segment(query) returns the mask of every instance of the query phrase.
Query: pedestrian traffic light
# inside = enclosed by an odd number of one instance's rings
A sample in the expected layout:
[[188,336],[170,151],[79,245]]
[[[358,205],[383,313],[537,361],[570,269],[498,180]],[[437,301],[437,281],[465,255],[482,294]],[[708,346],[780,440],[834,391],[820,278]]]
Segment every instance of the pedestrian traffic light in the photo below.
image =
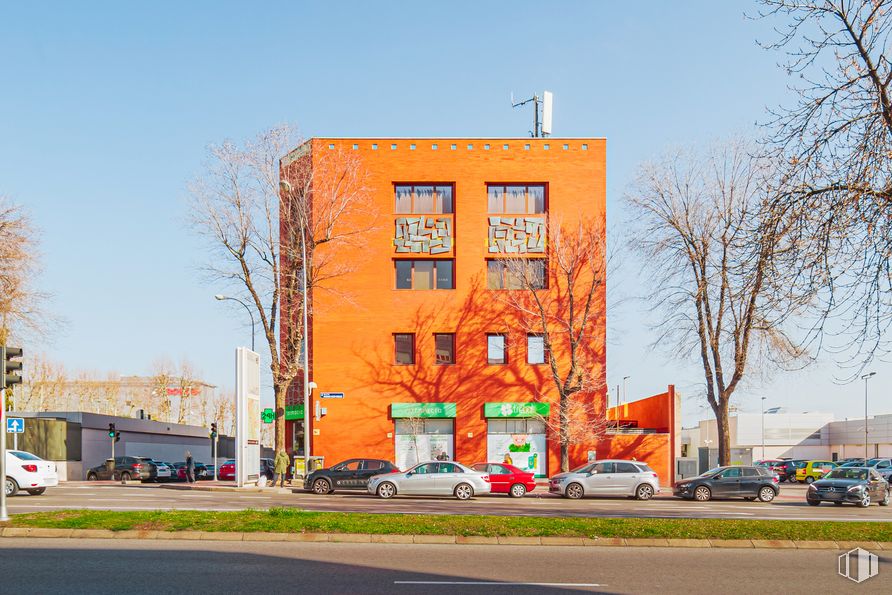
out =
[[18,360],[22,357],[23,353],[22,348],[2,346],[0,349],[0,360],[2,360],[4,368],[3,373],[3,387],[6,388],[22,382],[22,378],[20,372],[22,369],[22,362]]
[[211,424],[210,437],[213,438],[217,438],[218,434],[217,425],[217,423],[213,423]]
[[112,438],[116,437],[117,431],[116,433],[115,424],[113,423],[109,423],[108,431],[108,435],[111,439]]

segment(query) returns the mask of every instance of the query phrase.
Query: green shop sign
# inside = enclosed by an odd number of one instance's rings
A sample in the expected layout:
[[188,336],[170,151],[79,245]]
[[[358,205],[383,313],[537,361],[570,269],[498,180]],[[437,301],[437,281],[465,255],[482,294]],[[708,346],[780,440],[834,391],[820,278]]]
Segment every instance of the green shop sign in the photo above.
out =
[[303,404],[298,404],[296,405],[286,405],[285,410],[285,420],[300,420],[304,419],[304,408]]
[[275,411],[271,408],[266,408],[261,411],[261,421],[266,424],[274,423],[275,419]]
[[548,417],[550,410],[550,404],[538,402],[532,402],[528,403],[484,403],[484,416],[488,418],[527,418],[539,416],[544,417]]
[[392,403],[391,408],[391,414],[392,418],[456,418],[456,403]]

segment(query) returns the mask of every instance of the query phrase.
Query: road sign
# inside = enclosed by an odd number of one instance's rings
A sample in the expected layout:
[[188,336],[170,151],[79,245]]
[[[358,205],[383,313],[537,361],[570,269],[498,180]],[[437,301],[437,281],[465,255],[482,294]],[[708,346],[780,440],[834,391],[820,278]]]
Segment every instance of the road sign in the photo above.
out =
[[17,434],[24,433],[24,428],[25,426],[23,418],[6,418],[6,429],[7,433],[13,434]]
[[344,392],[321,392],[320,395],[321,398],[325,398],[344,399]]
[[271,408],[267,408],[261,411],[261,422],[269,424],[275,422],[275,411]]

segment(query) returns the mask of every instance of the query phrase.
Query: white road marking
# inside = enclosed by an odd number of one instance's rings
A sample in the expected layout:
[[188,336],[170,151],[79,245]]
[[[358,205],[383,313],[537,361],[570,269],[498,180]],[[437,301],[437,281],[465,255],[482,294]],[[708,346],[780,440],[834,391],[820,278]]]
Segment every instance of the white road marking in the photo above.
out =
[[551,582],[506,582],[484,581],[404,581],[396,580],[393,584],[418,585],[445,585],[468,586],[528,586],[551,587],[603,587],[608,585],[595,583],[573,583]]

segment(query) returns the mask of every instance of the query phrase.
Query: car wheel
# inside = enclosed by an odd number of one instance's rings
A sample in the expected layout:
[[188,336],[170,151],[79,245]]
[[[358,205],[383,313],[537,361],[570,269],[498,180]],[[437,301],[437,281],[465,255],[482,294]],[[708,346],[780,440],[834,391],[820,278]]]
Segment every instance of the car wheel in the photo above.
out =
[[694,492],[694,498],[698,501],[704,502],[711,500],[711,490],[706,486],[698,486]]
[[865,493],[861,500],[858,502],[858,506],[864,508],[866,508],[870,506],[871,500],[869,493]]
[[773,488],[767,486],[763,486],[759,491],[758,496],[759,500],[763,502],[771,502],[775,498],[776,494]]
[[654,495],[654,488],[649,484],[642,484],[637,487],[635,494],[636,499],[645,501],[651,499]]
[[323,478],[319,478],[314,481],[312,487],[313,492],[319,495],[323,495],[328,494],[331,490],[331,485],[328,480]]
[[30,489],[26,490],[30,495],[37,496],[44,494],[46,490],[45,486],[40,488]]
[[[820,505],[821,501],[817,500],[807,499],[808,504],[812,506],[816,506]],[[835,504],[841,504],[840,502],[836,502]]]
[[396,493],[396,489],[394,485],[390,482],[383,482],[378,486],[377,490],[377,494],[380,498],[387,499],[393,497]]
[[889,506],[890,502],[891,499],[892,501],[892,490],[888,489],[885,491],[885,495],[883,499],[879,503],[880,506]]
[[6,477],[5,484],[5,493],[7,497],[14,496],[19,491],[19,487],[17,483],[14,479],[10,477]]
[[121,480],[125,482],[131,480],[131,474],[128,472],[123,472],[121,475]]
[[510,487],[509,493],[511,497],[519,498],[524,496],[526,493],[526,487],[522,484],[515,484]]
[[814,482],[816,480],[811,476],[807,476],[805,479],[805,483],[808,484],[810,484]]
[[584,490],[580,483],[570,483],[565,490],[565,496],[571,499],[578,499],[582,498],[584,494]]
[[454,490],[454,494],[457,499],[462,500],[466,500],[470,499],[473,495],[473,488],[469,484],[465,483],[459,483]]
[[88,473],[86,478],[88,482],[89,481],[96,481],[98,480],[98,476],[94,473],[90,472],[92,473]]

